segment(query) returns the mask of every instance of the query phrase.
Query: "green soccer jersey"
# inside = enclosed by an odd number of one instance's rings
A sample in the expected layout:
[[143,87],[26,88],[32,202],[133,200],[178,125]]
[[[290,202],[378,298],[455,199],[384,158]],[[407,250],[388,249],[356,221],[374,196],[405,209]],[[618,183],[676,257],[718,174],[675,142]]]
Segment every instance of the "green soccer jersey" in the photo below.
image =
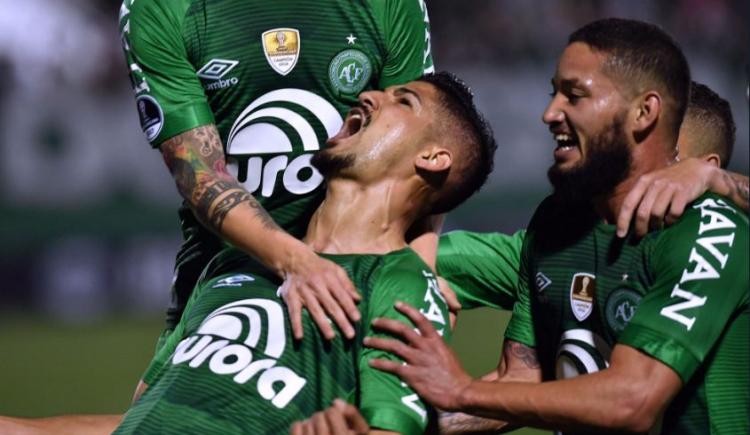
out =
[[549,199],[540,206],[529,227],[522,251],[518,300],[506,333],[507,338],[535,347],[546,379],[562,379],[607,368],[612,347],[618,343],[633,347],[669,366],[680,376],[684,386],[669,406],[656,433],[669,434],[748,434],[749,357],[748,344],[750,326],[748,308],[748,220],[745,214],[718,196],[705,195],[690,206],[678,223],[638,241],[617,239],[614,226],[604,224],[585,208],[559,205]]
[[511,235],[499,233],[478,233],[463,231],[454,231],[440,236],[436,263],[438,275],[447,280],[464,310],[481,307],[490,307],[511,311],[515,302],[521,249],[526,230],[520,230]]
[[177,328],[160,352],[171,354],[167,359],[155,358],[144,378],[149,388],[127,413],[118,433],[192,433],[251,434],[286,433],[291,424],[329,406],[335,397],[347,398],[356,405],[372,427],[408,434],[422,434],[426,428],[431,411],[418,396],[395,376],[370,368],[367,362],[374,358],[396,358],[390,354],[362,346],[363,337],[380,335],[369,326],[375,317],[385,317],[409,321],[394,309],[395,301],[404,301],[418,308],[448,340],[450,335],[447,307],[431,270],[409,247],[386,255],[324,255],[346,269],[364,298],[359,306],[363,316],[357,327],[356,339],[349,341],[339,338],[329,342],[320,336],[313,322],[305,313],[303,318],[305,339],[298,342],[293,340],[287,311],[276,292],[280,283],[273,274],[253,264],[252,260],[238,258],[233,272],[208,280],[196,289]]
[[[341,127],[343,116],[356,101],[359,92],[407,82],[434,70],[430,50],[429,22],[424,0],[280,0],[263,2],[255,0],[125,0],[120,11],[120,28],[141,124],[149,141],[155,146],[176,135],[205,124],[216,124],[226,151],[228,168],[283,229],[300,238],[322,197],[322,176],[310,164],[311,156]],[[179,213],[185,242],[177,256],[171,321],[175,323],[206,262],[223,246],[219,239],[200,225],[185,205]]]

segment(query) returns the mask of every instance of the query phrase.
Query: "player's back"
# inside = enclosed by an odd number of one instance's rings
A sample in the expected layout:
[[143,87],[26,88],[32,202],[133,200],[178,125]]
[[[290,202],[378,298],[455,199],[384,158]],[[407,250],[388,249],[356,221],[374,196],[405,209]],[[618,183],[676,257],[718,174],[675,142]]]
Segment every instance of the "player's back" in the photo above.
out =
[[338,338],[330,342],[321,337],[308,315],[304,316],[305,339],[297,342],[292,339],[286,308],[276,294],[279,283],[271,274],[248,263],[236,264],[235,272],[222,275],[203,284],[195,293],[175,334],[176,347],[170,358],[156,371],[145,394],[129,411],[118,433],[271,433],[288,430],[292,422],[305,418],[326,407],[337,397],[348,398],[359,406],[372,425],[404,433],[421,433],[426,423],[427,410],[411,390],[401,385],[397,378],[368,368],[367,360],[384,354],[362,347],[362,337],[373,334],[368,326],[374,317],[397,317],[393,305],[397,299],[414,304],[428,314],[438,327],[445,330],[446,308],[430,270],[409,248],[383,256],[353,255],[329,257],[347,269],[363,296],[361,307],[363,318],[358,327],[356,339],[349,341]]

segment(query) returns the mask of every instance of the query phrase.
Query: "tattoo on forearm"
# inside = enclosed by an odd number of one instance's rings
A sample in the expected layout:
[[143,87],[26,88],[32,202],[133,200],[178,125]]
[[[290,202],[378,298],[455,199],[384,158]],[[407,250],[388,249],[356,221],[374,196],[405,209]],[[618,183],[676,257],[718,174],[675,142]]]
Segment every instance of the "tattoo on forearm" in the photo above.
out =
[[215,126],[205,126],[194,129],[170,139],[161,145],[165,161],[170,170],[183,197],[189,200],[196,215],[204,224],[209,225],[215,230],[220,231],[226,217],[231,210],[244,203],[250,206],[264,225],[269,228],[279,228],[263,208],[237,181],[227,170],[222,144]]
[[750,187],[748,183],[748,177],[742,175],[723,171],[724,180],[730,189],[729,198],[739,206],[747,211],[750,204]]
[[517,342],[509,341],[504,342],[504,351],[506,351],[516,358],[521,359],[527,367],[536,369],[540,367],[536,352],[533,348],[529,347]]
[[465,414],[458,412],[440,412],[439,421],[440,433],[494,433],[508,425],[506,422]]

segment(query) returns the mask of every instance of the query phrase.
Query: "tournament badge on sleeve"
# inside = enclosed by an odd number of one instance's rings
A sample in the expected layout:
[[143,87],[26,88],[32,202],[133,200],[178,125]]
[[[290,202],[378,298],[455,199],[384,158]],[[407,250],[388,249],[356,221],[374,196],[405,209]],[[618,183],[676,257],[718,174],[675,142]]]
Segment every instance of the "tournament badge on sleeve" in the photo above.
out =
[[287,75],[295,66],[298,60],[300,51],[301,43],[299,32],[297,29],[289,28],[278,28],[266,31],[262,35],[262,42],[265,56],[271,67],[278,73],[283,76]]
[[593,309],[593,304],[596,287],[596,279],[595,275],[581,272],[574,275],[571,283],[570,294],[570,300],[572,312],[578,321],[583,321],[590,315]]

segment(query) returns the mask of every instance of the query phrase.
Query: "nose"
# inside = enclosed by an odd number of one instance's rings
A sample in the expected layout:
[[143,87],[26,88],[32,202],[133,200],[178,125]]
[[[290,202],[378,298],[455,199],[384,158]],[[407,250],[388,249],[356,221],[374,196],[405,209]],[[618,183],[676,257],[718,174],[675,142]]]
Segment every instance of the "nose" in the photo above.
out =
[[372,111],[377,109],[379,105],[380,100],[383,98],[384,94],[382,91],[367,91],[361,93],[358,98],[361,105],[365,107],[368,111]]
[[564,113],[561,107],[561,103],[562,97],[560,93],[556,93],[551,100],[543,113],[542,119],[545,124],[551,125],[564,122],[565,117]]

